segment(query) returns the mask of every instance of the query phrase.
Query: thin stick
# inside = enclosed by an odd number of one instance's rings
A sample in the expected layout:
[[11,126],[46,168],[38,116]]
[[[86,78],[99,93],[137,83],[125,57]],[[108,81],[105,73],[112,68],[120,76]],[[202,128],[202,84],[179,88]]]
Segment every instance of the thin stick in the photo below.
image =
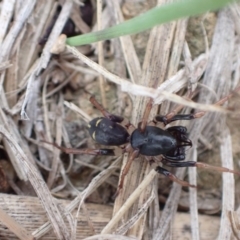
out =
[[218,106],[206,104],[202,104],[189,101],[175,94],[165,91],[148,87],[142,86],[143,85],[134,84],[125,79],[119,77],[111,73],[101,66],[82,54],[75,48],[70,46],[66,45],[67,50],[80,59],[86,64],[98,72],[103,75],[109,80],[114,83],[118,85],[121,85],[122,91],[128,92],[135,95],[142,96],[150,97],[154,99],[156,99],[161,96],[170,101],[173,102],[187,106],[192,108],[196,108],[201,110],[210,111],[222,112],[226,112],[228,111]]
[[23,164],[23,168],[25,171],[28,178],[32,185],[46,212],[54,232],[59,239],[64,240],[71,239],[69,231],[65,223],[57,205],[48,188],[35,166],[31,163],[23,151],[15,140],[10,134],[4,127],[0,125],[0,132],[4,137],[9,144],[13,152],[18,160]]
[[11,217],[4,211],[0,208],[0,221],[13,232],[16,236],[22,240],[34,240],[34,237],[25,230],[27,229],[24,228],[19,224]]
[[[103,106],[106,108],[107,105],[106,100],[105,89],[104,84],[105,86],[105,80],[103,76],[101,74],[99,77],[99,82],[101,97]],[[101,22],[102,14],[102,0],[97,0],[97,26],[98,30],[101,30],[102,28],[102,20]],[[98,61],[100,66],[103,66],[104,62],[103,53],[103,45],[101,40],[99,43],[98,41]]]
[[106,234],[111,232],[113,228],[118,222],[126,212],[133,204],[138,198],[142,191],[147,188],[147,187],[152,181],[156,175],[158,173],[153,169],[152,169],[145,179],[144,179],[138,187],[126,201],[124,204],[114,216],[111,220],[105,227],[102,231],[101,234]]

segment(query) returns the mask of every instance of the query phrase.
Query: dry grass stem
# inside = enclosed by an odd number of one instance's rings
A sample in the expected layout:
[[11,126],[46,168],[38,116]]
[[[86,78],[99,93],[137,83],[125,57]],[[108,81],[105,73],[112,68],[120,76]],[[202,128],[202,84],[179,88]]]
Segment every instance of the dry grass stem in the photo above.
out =
[[[231,21],[231,16],[227,10],[223,10],[220,15],[216,28],[211,49],[209,58],[209,62],[206,68],[205,76],[203,82],[209,87],[216,90],[220,98],[227,94],[229,91],[226,80],[230,78],[230,66],[233,48],[234,37],[233,36],[233,25]],[[190,195],[191,203],[192,228],[194,231],[192,234],[193,239],[199,239],[199,235],[198,231],[199,227],[197,221],[198,217],[197,202],[197,194],[195,190],[190,190]],[[205,130],[206,134],[213,132],[209,129],[214,126],[214,120],[211,124],[207,118],[211,116],[209,115],[196,122],[193,126],[192,138],[193,144],[196,145],[198,140],[197,136],[201,133],[201,128],[202,130],[205,124]],[[190,181],[192,184],[196,184],[196,170],[192,168],[189,168]],[[212,95],[201,94],[203,102],[208,102],[212,101]],[[190,152],[193,154],[189,154],[187,159],[193,159],[194,150]],[[227,28],[228,32],[221,30]],[[230,64],[226,64],[226,59],[230,59],[227,62]],[[219,73],[219,69],[221,69],[221,73]],[[206,139],[210,139],[209,135]],[[219,49],[220,46],[221,52]],[[208,129],[206,132],[206,128]],[[227,53],[227,55],[224,54]]]
[[66,106],[73,111],[77,112],[85,122],[88,122],[92,120],[92,118],[81,109],[79,108],[74,104],[70,102],[64,101],[64,105]]
[[[135,216],[134,216],[130,219],[123,225],[117,229],[115,233],[120,235],[124,235],[129,229],[133,227],[134,224],[146,214],[152,202],[156,198],[156,194],[154,194],[154,191],[152,191],[151,196],[147,200],[141,207],[138,211]],[[147,177],[148,179],[148,176]]]
[[32,163],[28,161],[28,159],[22,150],[9,133],[1,126],[0,127],[0,132],[9,143],[11,148],[12,148],[18,160],[23,165],[29,180],[34,188],[36,193],[41,201],[44,208],[45,209],[54,230],[59,239],[69,239],[70,235],[63,220],[58,208],[47,187],[45,183],[39,173],[35,167]]
[[[120,158],[119,158],[107,169],[103,171],[95,177],[84,191],[78,194],[78,195],[71,203],[66,206],[65,211],[70,213],[72,211],[78,206],[80,208],[83,203],[85,198],[86,198],[104,182],[116,169],[119,164],[119,162]],[[49,222],[46,222],[45,224],[40,227],[34,232],[34,236],[37,238],[39,238],[43,236],[51,230],[51,226]]]
[[104,234],[99,234],[101,235],[97,235],[90,237],[85,238],[84,240],[101,240],[99,239],[104,240],[137,240],[137,238],[133,237],[128,237],[120,235]]
[[[52,48],[53,44],[61,33],[65,23],[66,22],[71,10],[72,6],[72,2],[71,0],[67,0],[63,6],[62,10],[53,28],[46,44],[44,48],[39,62],[37,66],[34,70],[29,78],[25,97],[24,101],[22,105],[21,114],[21,115],[24,120],[27,116],[25,110],[26,106],[31,100],[29,97],[32,90],[32,86],[34,82],[38,80],[39,81],[36,76],[39,76],[40,73],[44,68],[45,70],[49,62],[51,55],[50,49]],[[30,0],[31,4],[34,2]],[[27,6],[28,10],[29,8],[28,3]]]
[[152,170],[144,180],[138,187],[129,197],[126,201],[113,217],[109,223],[105,227],[102,231],[101,233],[104,234],[111,232],[113,229],[113,228],[123,216],[139,197],[143,190],[145,190],[147,186],[148,187],[153,179],[156,175],[157,174],[155,170]]
[[[104,107],[107,107],[105,92],[105,80],[103,76],[101,75],[99,75],[99,82],[101,97],[102,103]],[[97,27],[98,31],[101,30],[102,30],[102,0],[97,0]],[[104,64],[103,45],[103,44],[100,40],[100,42],[98,42],[98,62],[100,66],[103,66]]]
[[[126,36],[124,37],[120,37],[121,46],[123,54],[125,59],[125,63],[127,66],[128,72],[130,76],[130,79],[132,83],[136,83],[141,77],[142,71],[141,66],[134,47],[132,40],[130,36]],[[115,10],[114,11],[114,15],[116,24],[117,24],[124,21],[123,16],[120,7],[120,2],[118,1],[109,1],[108,3],[110,8]]]
[[23,240],[34,240],[34,237],[29,234],[26,229],[25,229],[19,224],[11,217],[4,211],[0,208],[0,221],[10,230],[20,239]]
[[[32,239],[39,239],[48,240],[53,239],[57,239],[52,230],[46,236],[39,238],[34,232],[35,228],[36,229],[48,220],[45,211],[42,207],[41,203],[37,197],[31,197],[11,195],[4,194],[0,194],[1,203],[0,204],[0,209],[4,209],[6,213],[10,215],[10,216],[14,215],[14,218],[22,228],[26,227],[31,238],[27,237],[25,238],[20,238],[25,240]],[[111,217],[112,211],[112,207],[96,204],[86,204],[86,207],[91,216],[95,228],[98,232],[101,230],[103,222],[105,225]],[[84,215],[81,215],[78,220],[77,236],[77,240],[82,239],[90,235],[91,231],[87,226],[86,228],[87,220]],[[15,240],[19,239],[11,231],[6,229],[4,225],[0,221],[0,239],[8,239]],[[59,204],[64,208],[70,202],[65,200],[60,200],[58,204]],[[76,212],[74,210],[73,214]]]
[[[197,194],[197,189],[191,188],[189,189],[190,193],[189,201],[191,208],[191,213],[190,211],[191,220],[192,232],[192,236],[194,240],[200,240],[199,225],[198,211]],[[197,183],[197,169],[192,167],[191,172],[193,174],[189,174],[189,182],[198,184]],[[197,151],[196,147],[193,147],[191,153],[192,153],[191,156],[193,157],[192,161],[197,161]]]
[[[51,189],[57,176],[60,163],[60,150],[55,148],[54,148],[52,161],[51,170],[48,177],[47,182],[48,188]],[[63,97],[64,96],[60,95],[59,102],[57,108],[58,114],[56,120],[56,124],[55,128],[56,134],[56,138],[55,142],[59,145],[61,144],[62,138],[63,120],[62,116],[63,108]]]
[[[136,84],[131,83],[125,79],[123,79],[111,73],[101,66],[91,60],[77,51],[75,47],[66,46],[68,50],[78,58],[101,74],[105,76],[107,79],[116,84],[121,86],[121,90],[125,92],[127,92],[137,96],[141,96],[150,97],[154,99],[154,100],[158,98],[159,97],[164,97],[165,100],[167,100],[186,106],[197,109],[206,111],[227,112],[226,110],[218,106],[216,106],[208,104],[202,104],[194,102],[191,102],[175,94],[165,91],[160,91],[157,89]],[[179,90],[178,88],[176,91]]]
[[1,12],[0,19],[1,24],[0,33],[0,44],[2,44],[4,38],[7,32],[7,29],[10,23],[14,9],[14,5],[16,1],[14,0],[10,0],[12,1],[3,1]]
[[[222,213],[220,225],[220,229],[218,239],[231,239],[232,235],[232,231],[231,224],[229,217],[229,212],[233,210],[234,208],[235,188],[234,175],[230,174],[223,173],[223,194],[222,209]],[[231,136],[228,128],[226,127],[222,134],[222,139],[220,148],[221,152],[221,158],[222,166],[232,169],[233,169],[233,164],[232,147]]]
[[[16,20],[8,33],[5,38],[1,45],[0,58],[1,62],[5,61],[9,55],[11,49],[15,43],[16,42],[14,42],[17,37],[19,33],[22,29],[24,24],[33,10],[34,7],[36,3],[37,2],[33,0],[26,0],[24,3],[22,8],[21,8]],[[3,24],[5,22],[4,20]]]
[[229,219],[231,223],[231,226],[233,233],[237,240],[239,240],[240,238],[239,229],[240,231],[240,225],[239,218],[237,212],[233,211],[229,211],[228,213]]

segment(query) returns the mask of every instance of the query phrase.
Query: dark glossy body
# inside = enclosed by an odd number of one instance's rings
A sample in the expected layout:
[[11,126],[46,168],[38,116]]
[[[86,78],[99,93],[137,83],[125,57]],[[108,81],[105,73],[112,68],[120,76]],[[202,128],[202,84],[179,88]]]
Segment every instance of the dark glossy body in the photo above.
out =
[[131,145],[134,149],[138,149],[140,154],[147,156],[153,156],[162,155],[168,159],[174,160],[181,161],[185,159],[185,146],[189,146],[193,145],[187,136],[187,130],[184,126],[179,126],[171,127],[165,130],[158,127],[152,126],[146,126],[146,130],[142,133],[138,128],[132,134],[130,140]]
[[[154,101],[150,99],[146,107],[142,120],[138,125],[138,128],[133,131],[130,136],[127,130],[130,130],[130,127],[135,127],[129,122],[124,121],[123,117],[109,113],[92,95],[90,98],[91,103],[101,112],[104,117],[96,118],[89,122],[88,126],[90,135],[97,143],[108,146],[116,146],[125,145],[120,147],[125,152],[129,152],[129,158],[122,171],[117,193],[123,188],[124,178],[128,172],[134,159],[140,154],[144,156],[150,156],[146,159],[151,162],[153,162],[157,160],[170,167],[191,167],[208,168],[213,169],[219,172],[229,172],[239,174],[239,172],[223,167],[216,167],[203,163],[191,161],[183,161],[185,158],[185,146],[192,146],[192,141],[188,139],[188,135],[186,127],[180,126],[175,126],[164,129],[154,126],[149,126],[147,121]],[[203,116],[206,112],[198,112],[194,114],[183,114],[175,115],[175,110],[166,115],[157,115],[151,123],[163,122],[165,126],[170,123],[177,120],[189,120]],[[50,143],[59,149],[67,153],[72,154],[108,155],[115,157],[116,153],[114,149],[78,149],[62,147],[56,144]],[[177,177],[167,170],[157,165],[156,170],[159,174],[163,174],[171,180],[180,184],[183,186],[196,187],[196,186],[177,178]],[[228,96],[216,103],[220,105],[230,97]],[[154,156],[162,155],[161,159]]]
[[153,126],[147,126],[144,132],[142,133],[137,129],[132,133],[130,141],[131,145],[134,149],[139,149],[139,153],[143,155],[150,156],[156,156],[162,154],[164,155],[173,150],[176,149],[177,145],[177,140],[168,132],[160,128]]
[[[125,128],[121,125],[107,118],[100,117],[96,118],[89,122],[88,129],[91,136],[96,142],[102,145],[111,146],[119,146],[128,143],[129,141],[133,149],[138,150],[140,154],[147,156],[154,156],[163,155],[165,158],[173,160],[181,161],[185,159],[185,146],[191,146],[191,141],[187,137],[187,130],[184,126],[179,126],[171,127],[165,130],[155,126],[147,126],[143,133],[137,128],[130,136]],[[107,153],[100,152],[103,155],[109,155],[113,154],[112,150]]]
[[129,135],[127,131],[124,127],[119,124],[108,119],[103,117],[98,117],[100,118],[96,118],[89,122],[89,129],[88,129],[91,136],[97,143],[108,146],[119,146],[124,144],[128,142],[129,140]]

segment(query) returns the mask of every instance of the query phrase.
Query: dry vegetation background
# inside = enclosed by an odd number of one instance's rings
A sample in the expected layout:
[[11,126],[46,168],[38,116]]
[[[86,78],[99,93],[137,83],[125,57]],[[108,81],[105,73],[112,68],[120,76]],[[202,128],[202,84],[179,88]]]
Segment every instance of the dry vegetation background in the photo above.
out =
[[[107,41],[102,43],[78,47],[78,59],[73,54],[74,49],[69,47],[59,55],[52,55],[50,51],[57,38],[62,32],[70,36],[95,31],[100,28],[105,28],[138,15],[153,7],[171,1],[135,0],[104,1],[101,12],[100,1],[88,0],[83,2],[70,0],[48,1],[24,0],[1,1],[0,30],[0,158],[0,239],[145,239],[240,239],[239,206],[239,176],[227,173],[222,174],[210,171],[191,169],[187,172],[183,169],[169,169],[180,178],[198,185],[198,189],[182,188],[162,176],[158,176],[154,170],[155,164],[150,165],[142,156],[135,160],[125,180],[123,189],[115,200],[113,196],[116,191],[120,172],[127,159],[127,155],[116,157],[95,157],[87,155],[68,155],[49,145],[42,143],[43,139],[68,147],[79,148],[87,148],[100,147],[90,139],[87,129],[87,121],[101,115],[88,101],[90,94],[95,95],[109,111],[127,118],[136,126],[141,119],[148,97],[152,96],[157,104],[152,111],[151,118],[158,112],[165,114],[177,106],[172,102],[163,99],[168,99],[189,105],[193,103],[180,98],[176,99],[172,92],[185,97],[187,90],[196,91],[194,102],[210,104],[225,96],[238,85],[240,73],[240,6],[236,4],[218,12],[211,12],[201,16],[170,23],[136,35]],[[218,113],[208,113],[203,118],[187,122],[177,123],[188,127],[193,147],[187,150],[187,160],[203,161],[213,165],[223,165],[232,169],[240,170],[239,93],[235,93],[228,104],[228,114]],[[193,110],[186,106],[182,111],[187,113]],[[206,110],[211,107],[197,105]]]

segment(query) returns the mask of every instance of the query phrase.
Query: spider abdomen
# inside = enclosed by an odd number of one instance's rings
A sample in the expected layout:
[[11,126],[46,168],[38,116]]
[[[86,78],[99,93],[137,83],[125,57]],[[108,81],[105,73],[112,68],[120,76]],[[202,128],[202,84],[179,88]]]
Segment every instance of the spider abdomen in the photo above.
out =
[[127,131],[123,126],[108,119],[107,118],[99,117],[100,118],[95,118],[91,121],[89,122],[88,129],[91,136],[97,143],[108,146],[119,146],[128,142],[129,136],[128,132]]

